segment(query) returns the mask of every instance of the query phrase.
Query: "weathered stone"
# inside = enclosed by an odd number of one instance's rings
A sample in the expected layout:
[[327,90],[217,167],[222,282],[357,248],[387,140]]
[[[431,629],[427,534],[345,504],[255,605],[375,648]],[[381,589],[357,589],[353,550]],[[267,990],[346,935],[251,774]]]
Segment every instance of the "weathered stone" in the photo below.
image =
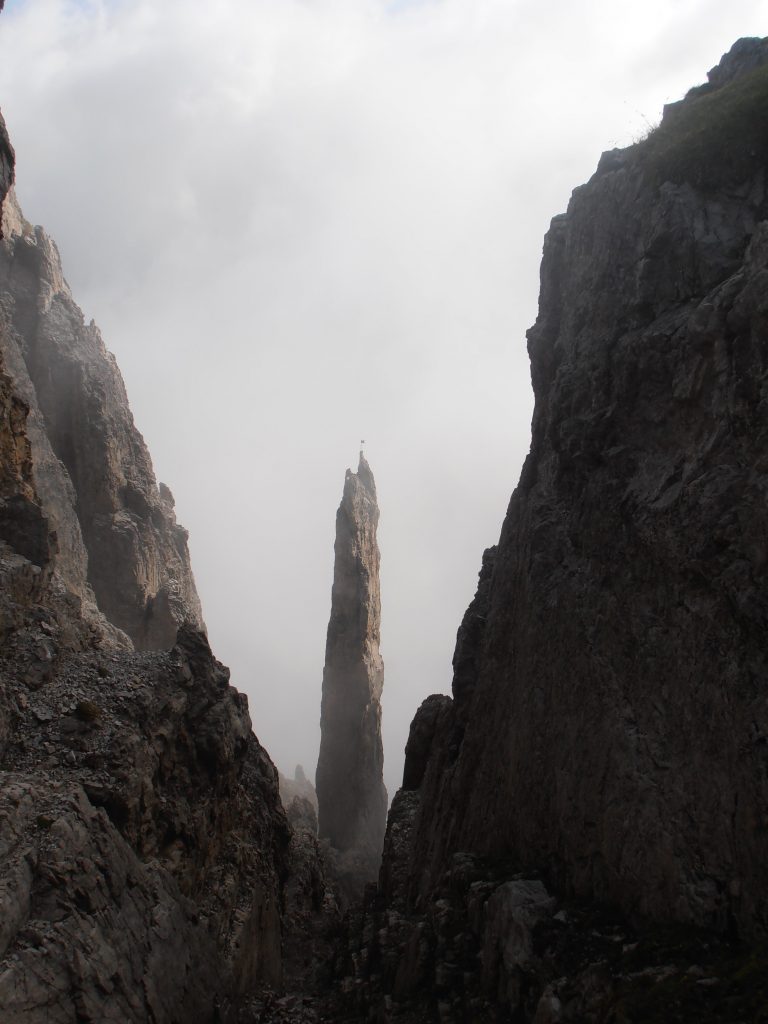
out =
[[322,693],[321,742],[316,777],[320,833],[343,858],[344,870],[357,885],[377,878],[386,821],[387,795],[383,780],[383,761],[380,701],[384,670],[380,652],[380,612],[379,553],[376,536],[379,515],[374,478],[361,451],[357,474],[347,470],[343,496],[336,518],[335,564]]
[[423,701],[412,721],[406,746],[402,786],[402,790],[418,790],[421,785],[431,753],[433,743],[440,719],[447,715],[452,704],[451,698],[436,694],[430,696]]
[[283,889],[284,900],[283,927],[283,982],[288,991],[308,995],[325,994],[331,985],[333,964],[341,917],[337,893],[331,884],[317,837],[317,821],[314,809],[309,800],[298,796],[289,803],[287,814],[291,827],[291,838],[288,853],[288,870]]
[[[212,1021],[215,1006],[231,1006],[263,984],[279,985],[282,971],[281,878],[287,871],[289,831],[279,802],[276,771],[251,732],[246,699],[228,685],[228,673],[212,657],[203,634],[185,628],[171,654],[65,654],[46,684],[44,701],[16,703],[14,730],[5,747],[0,825],[0,900],[2,906],[0,1006],[16,1020],[28,1022],[75,1019],[135,1021]],[[16,652],[4,652],[0,672],[6,679]]]
[[710,87],[717,88],[727,84],[734,79],[758,68],[768,62],[768,40],[757,37],[739,39],[716,66],[708,72],[708,82]]
[[12,380],[4,371],[4,360],[0,350],[0,538],[21,555],[39,567],[48,567],[56,548],[56,540],[52,535],[34,487],[31,448],[27,431],[28,407],[16,392]]
[[309,803],[313,810],[315,817],[315,832],[317,828],[317,814],[318,808],[317,795],[314,787],[307,778],[302,765],[297,765],[294,774],[294,779],[289,779],[279,772],[279,780],[280,794],[283,805],[287,810],[289,806],[296,798]]
[[186,532],[176,524],[171,491],[158,488],[145,444],[134,425],[121,376],[95,325],[86,325],[64,279],[57,247],[42,229],[26,223],[12,194],[3,207],[4,242],[0,242],[0,346],[17,395],[29,407],[28,434],[32,449],[34,483],[44,513],[59,540],[53,564],[63,584],[87,606],[95,601],[109,621],[129,636],[138,649],[167,649],[173,644],[178,626],[187,620],[202,627],[202,615],[189,562]]
[[[491,858],[512,857],[523,867],[545,865],[558,886],[650,917],[753,930],[768,913],[768,838],[757,822],[765,799],[762,685],[767,669],[762,638],[768,615],[765,584],[768,489],[764,379],[768,341],[764,286],[768,208],[763,163],[752,167],[746,180],[714,190],[655,181],[648,140],[614,160],[574,193],[566,215],[555,219],[544,246],[539,319],[528,335],[536,400],[532,446],[503,529],[484,603],[485,621],[470,658],[457,656],[455,728],[434,750],[421,790],[422,810],[414,855],[421,891],[429,890],[456,848]],[[714,90],[686,100],[694,117],[719,94]],[[682,108],[667,131],[688,131]],[[728,83],[736,104],[742,77]]]
[[[366,905],[360,929],[351,936],[346,990],[369,1019],[465,1021],[520,1020],[585,1022],[650,1019],[673,986],[677,1020],[701,1020],[703,980],[710,1019],[749,1019],[765,997],[746,982],[748,962],[764,963],[760,947],[740,946],[738,968],[727,960],[734,932],[747,943],[763,933],[768,915],[768,833],[765,824],[766,789],[765,632],[768,621],[768,388],[768,129],[768,41],[739,43],[703,88],[691,92],[644,143],[604,155],[592,180],[574,192],[566,214],[554,219],[544,247],[539,316],[528,337],[535,402],[531,450],[508,510],[496,553],[485,553],[479,587],[457,637],[452,701],[420,708],[403,788],[392,802],[377,897]],[[535,887],[531,921],[515,921],[520,886]],[[711,951],[705,978],[687,975],[702,949]],[[569,902],[556,915],[548,891]]]
[[495,995],[497,1001],[506,1005],[511,1014],[519,1010],[525,970],[530,969],[534,948],[534,928],[555,912],[556,903],[540,881],[514,880],[500,885],[488,900],[485,907],[485,922],[482,961],[482,984],[486,992]]
[[[4,120],[0,112],[0,239],[2,239],[2,213],[4,201],[14,181],[15,155],[9,138]],[[3,6],[0,2],[0,12]]]
[[491,584],[497,549],[493,546],[484,552],[476,594],[465,614],[457,634],[456,646],[453,658],[453,671],[452,692],[456,705],[457,718],[463,723],[468,713],[471,702],[472,693],[477,675],[477,667],[480,656],[490,602]]
[[[277,772],[252,732],[246,698],[229,686],[229,672],[214,660],[205,637],[186,548],[186,533],[175,524],[172,494],[154,480],[148,454],[133,424],[119,373],[93,325],[86,327],[65,283],[55,247],[42,230],[31,228],[11,198],[3,206],[0,267],[0,1018],[26,1024],[92,1022],[227,1024],[248,1020],[251,1004],[283,984],[283,939],[291,969],[306,959],[300,947],[317,943],[317,964],[330,962],[322,929],[339,914],[326,888],[316,838],[289,828],[278,795]],[[0,202],[11,185],[12,153],[0,121]],[[130,633],[136,647],[174,647],[169,653],[142,653],[96,609],[94,589],[104,610]]]

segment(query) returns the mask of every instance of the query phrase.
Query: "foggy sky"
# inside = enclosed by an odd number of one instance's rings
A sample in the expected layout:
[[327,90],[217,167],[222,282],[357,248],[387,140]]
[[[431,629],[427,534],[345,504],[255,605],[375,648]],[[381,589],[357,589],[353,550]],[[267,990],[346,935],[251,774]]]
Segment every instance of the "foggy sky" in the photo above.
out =
[[75,299],[98,323],[122,370],[138,427],[147,439],[157,473],[175,493],[179,520],[189,529],[193,565],[213,648],[249,699],[255,731],[284,773],[300,761],[313,777],[319,741],[320,692],[332,577],[334,522],[347,466],[356,468],[360,438],[376,478],[381,512],[385,760],[390,797],[400,781],[407,727],[419,702],[431,692],[449,692],[456,629],[475,589],[483,548],[495,542],[528,445],[532,403],[524,333],[535,318],[542,239],[551,217],[565,209],[571,190],[591,175],[602,150],[630,143],[658,120],[663,102],[680,98],[739,36],[767,34],[768,0],[649,0],[569,0],[7,0],[0,22],[0,101],[17,153],[17,190],[25,215],[56,238]]

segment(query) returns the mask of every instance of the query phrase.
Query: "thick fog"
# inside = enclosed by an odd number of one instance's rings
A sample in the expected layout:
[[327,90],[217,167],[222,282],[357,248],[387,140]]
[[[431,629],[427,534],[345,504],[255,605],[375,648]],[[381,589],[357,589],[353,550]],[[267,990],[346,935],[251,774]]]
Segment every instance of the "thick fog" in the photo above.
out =
[[737,37],[767,32],[768,2],[567,0],[7,0],[0,22],[0,101],[17,153],[18,194],[26,215],[57,239],[74,297],[101,328],[123,371],[137,424],[148,442],[157,473],[175,493],[179,520],[189,529],[193,564],[214,651],[249,697],[254,729],[284,773],[300,761],[313,777],[318,748],[321,681],[332,575],[334,522],[347,466],[355,467],[361,438],[377,481],[381,518],[386,783],[392,795],[399,781],[408,724],[417,705],[430,692],[449,692],[455,631],[475,588],[483,548],[495,542],[528,445],[532,404],[524,331],[535,320],[542,239],[551,217],[565,209],[571,190],[591,175],[602,150],[634,141],[659,119],[662,105],[699,81]]

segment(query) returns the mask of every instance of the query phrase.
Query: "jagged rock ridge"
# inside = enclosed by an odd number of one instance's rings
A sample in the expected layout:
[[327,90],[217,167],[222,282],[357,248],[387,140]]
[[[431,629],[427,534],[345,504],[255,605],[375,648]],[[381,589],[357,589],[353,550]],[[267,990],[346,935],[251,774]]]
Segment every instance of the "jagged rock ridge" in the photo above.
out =
[[172,646],[178,626],[184,621],[205,628],[189,560],[186,531],[176,524],[173,498],[168,488],[156,483],[148,451],[133,421],[120,372],[94,324],[86,325],[64,279],[58,251],[43,229],[26,222],[12,194],[3,206],[3,240],[0,244],[0,341],[7,371],[13,375],[16,392],[29,408],[28,426],[35,484],[45,514],[56,537],[55,569],[63,584],[88,607],[94,604],[115,627],[127,634],[137,649],[162,649]]
[[381,735],[381,697],[384,669],[379,649],[381,608],[379,573],[380,557],[376,536],[379,514],[374,477],[361,451],[357,474],[347,470],[342,500],[336,518],[335,559],[331,614],[328,629],[322,694],[321,741],[316,777],[320,836],[329,840],[332,847],[347,857],[345,871],[363,881],[375,880],[378,870],[386,821],[387,795],[383,780],[383,755]]

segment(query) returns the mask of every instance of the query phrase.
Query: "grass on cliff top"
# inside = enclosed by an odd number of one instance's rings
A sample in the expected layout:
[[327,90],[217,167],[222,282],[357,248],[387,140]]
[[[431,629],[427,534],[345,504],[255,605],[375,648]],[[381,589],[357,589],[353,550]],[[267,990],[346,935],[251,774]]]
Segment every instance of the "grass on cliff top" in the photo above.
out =
[[761,167],[768,165],[768,64],[716,90],[704,86],[695,91],[637,146],[638,157],[651,181],[657,186],[666,181],[691,184],[698,188],[706,189],[745,181]]

